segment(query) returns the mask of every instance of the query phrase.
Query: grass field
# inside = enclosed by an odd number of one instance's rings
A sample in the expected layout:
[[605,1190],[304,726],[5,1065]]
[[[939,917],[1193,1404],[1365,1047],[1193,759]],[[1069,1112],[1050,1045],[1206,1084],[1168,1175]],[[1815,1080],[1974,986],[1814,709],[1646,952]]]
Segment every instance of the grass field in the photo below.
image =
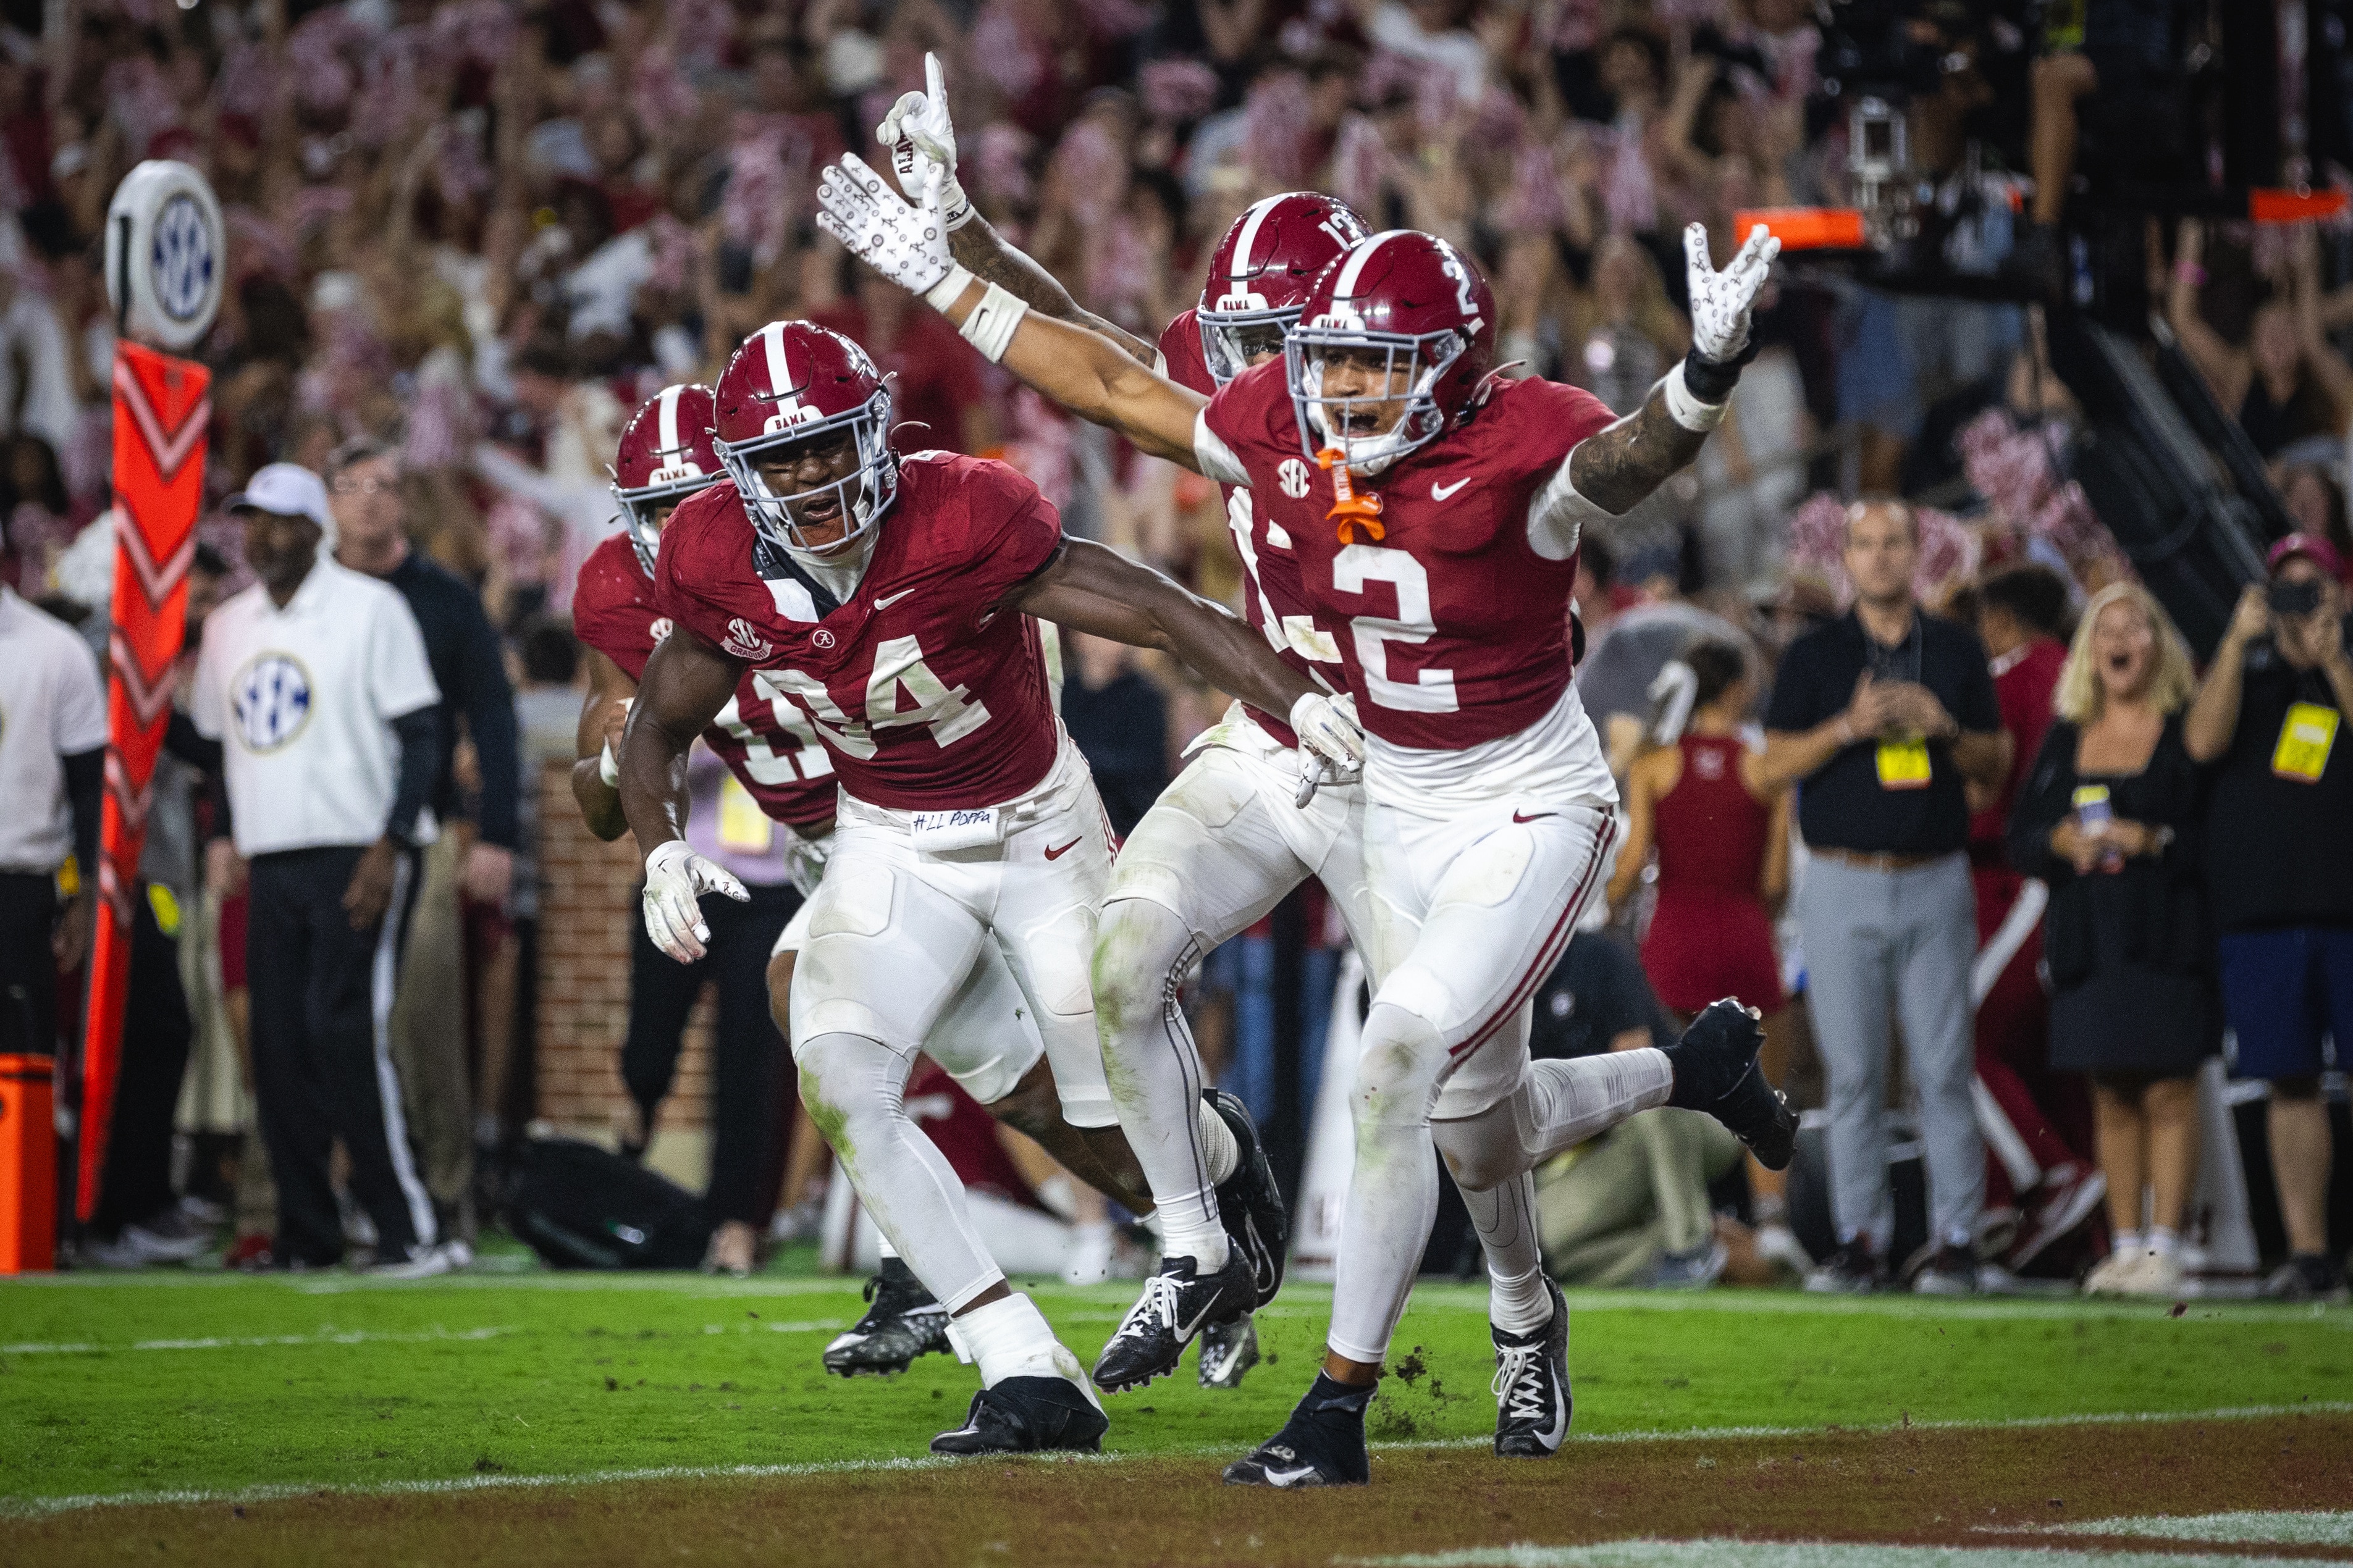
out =
[[[1373,1415],[1377,1485],[1335,1513],[1335,1500],[1242,1498],[1214,1486],[1220,1464],[1273,1430],[1313,1373],[1329,1293],[1294,1285],[1261,1321],[1266,1363],[1235,1394],[1202,1391],[1185,1374],[1113,1401],[1105,1461],[938,1465],[920,1458],[932,1433],[956,1424],[976,1384],[970,1370],[932,1356],[902,1378],[846,1383],[820,1373],[818,1350],[863,1309],[853,1285],[828,1279],[567,1276],[532,1273],[393,1285],[349,1276],[90,1275],[0,1285],[0,1562],[108,1561],[132,1536],[200,1557],[302,1561],[328,1531],[357,1531],[409,1561],[765,1559],[759,1532],[780,1527],[792,1561],[921,1561],[900,1549],[936,1530],[947,1561],[1340,1561],[1475,1546],[1514,1519],[1530,1551],[1591,1537],[1595,1478],[1625,1470],[1617,1538],[1656,1529],[1631,1502],[1648,1476],[1756,1468],[1797,1443],[1852,1447],[1855,1466],[1925,1443],[1964,1454],[2062,1452],[2065,1470],[2026,1489],[2106,1486],[2128,1511],[2199,1512],[2353,1501],[2353,1310],[1816,1299],[1746,1293],[1572,1297],[1577,1436],[1558,1461],[1505,1466],[1482,1450],[1493,1419],[1482,1289],[1441,1285],[1418,1291]],[[1032,1289],[1072,1349],[1090,1360],[1133,1294],[1125,1286]],[[1840,1486],[1833,1458],[1794,1521],[1844,1539],[1908,1482]],[[1229,1551],[1206,1535],[1127,1539],[1164,1510],[1120,1510],[1117,1497],[1180,1499],[1208,1520],[1267,1516]],[[2145,1499],[2168,1460],[2282,1450],[2291,1458],[2237,1472],[2209,1461]],[[620,1508],[628,1518],[676,1516],[655,1551],[587,1529]],[[2020,1478],[1995,1465],[1987,1502]],[[2294,1542],[2264,1548],[2299,1557],[2327,1547]],[[1449,1517],[1469,1494],[1505,1500]],[[2157,1417],[2205,1423],[2198,1437]]]

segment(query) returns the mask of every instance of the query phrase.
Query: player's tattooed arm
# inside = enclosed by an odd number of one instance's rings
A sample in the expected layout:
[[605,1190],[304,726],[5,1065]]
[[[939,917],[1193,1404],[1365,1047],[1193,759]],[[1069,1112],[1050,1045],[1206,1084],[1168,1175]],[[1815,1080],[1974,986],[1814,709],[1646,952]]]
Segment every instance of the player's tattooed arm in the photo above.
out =
[[1071,539],[1049,565],[1015,590],[1009,605],[1044,620],[1134,646],[1155,648],[1174,655],[1218,689],[1266,713],[1288,715],[1299,699],[1319,689],[1275,656],[1264,637],[1236,616],[1155,570],[1096,542]]
[[1153,365],[1158,357],[1155,346],[1080,306],[1061,283],[1040,264],[1003,239],[984,216],[976,214],[949,235],[952,258],[985,283],[995,283],[1028,304],[1032,310],[1106,337],[1144,365]]
[[595,649],[588,649],[589,689],[576,729],[576,760],[571,776],[572,790],[589,830],[602,841],[614,841],[628,827],[618,793],[618,760],[622,746],[623,728],[638,685],[610,658]]
[[1707,433],[1686,428],[1673,418],[1662,386],[1654,388],[1640,408],[1578,444],[1569,457],[1569,477],[1578,495],[1613,516],[1622,516],[1696,457]]
[[681,625],[655,648],[646,664],[619,750],[619,797],[628,827],[636,836],[641,855],[650,855],[659,845],[682,837],[688,812],[687,756],[693,741],[713,720],[737,689],[744,666]]

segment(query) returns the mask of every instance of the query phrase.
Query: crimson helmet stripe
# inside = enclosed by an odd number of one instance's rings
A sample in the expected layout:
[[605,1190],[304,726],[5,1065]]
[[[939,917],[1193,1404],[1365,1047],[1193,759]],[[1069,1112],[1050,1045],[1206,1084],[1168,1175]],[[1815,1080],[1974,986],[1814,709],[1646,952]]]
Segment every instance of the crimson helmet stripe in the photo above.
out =
[[1365,268],[1376,253],[1387,241],[1414,233],[1408,230],[1390,230],[1375,236],[1355,247],[1347,256],[1332,289],[1335,300],[1354,297]]
[[1287,198],[1282,194],[1261,198],[1245,213],[1235,250],[1229,265],[1229,275],[1232,282],[1239,284],[1250,278],[1254,270],[1251,258],[1261,226],[1273,210]]

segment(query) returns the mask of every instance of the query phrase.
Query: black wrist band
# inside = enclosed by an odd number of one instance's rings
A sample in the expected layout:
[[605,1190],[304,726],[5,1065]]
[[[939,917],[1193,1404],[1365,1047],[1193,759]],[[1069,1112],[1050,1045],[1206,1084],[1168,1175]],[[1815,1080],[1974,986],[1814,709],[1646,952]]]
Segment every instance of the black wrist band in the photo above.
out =
[[1695,346],[1687,354],[1684,363],[1684,384],[1687,390],[1703,403],[1719,405],[1727,400],[1737,382],[1742,369],[1757,353],[1753,332],[1750,341],[1741,353],[1729,361],[1716,361],[1704,357]]

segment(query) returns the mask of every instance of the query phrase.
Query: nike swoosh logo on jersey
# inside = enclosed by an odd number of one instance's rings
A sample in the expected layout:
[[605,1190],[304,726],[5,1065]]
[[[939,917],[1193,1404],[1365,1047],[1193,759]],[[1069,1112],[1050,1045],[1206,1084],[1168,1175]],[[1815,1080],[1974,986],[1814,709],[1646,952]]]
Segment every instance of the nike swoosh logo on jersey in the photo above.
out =
[[1470,479],[1466,477],[1455,481],[1451,485],[1433,482],[1431,489],[1432,500],[1439,501],[1443,501],[1449,499],[1470,482]]
[[915,590],[910,589],[887,596],[878,597],[874,602],[877,612],[886,609],[897,602],[910,595]]
[[1515,810],[1512,819],[1514,824],[1523,824],[1547,817],[1558,816],[1557,812],[1547,812],[1524,815]]
[[1082,842],[1082,839],[1074,839],[1058,847],[1050,847],[1045,852],[1045,858],[1050,861],[1057,859]]

